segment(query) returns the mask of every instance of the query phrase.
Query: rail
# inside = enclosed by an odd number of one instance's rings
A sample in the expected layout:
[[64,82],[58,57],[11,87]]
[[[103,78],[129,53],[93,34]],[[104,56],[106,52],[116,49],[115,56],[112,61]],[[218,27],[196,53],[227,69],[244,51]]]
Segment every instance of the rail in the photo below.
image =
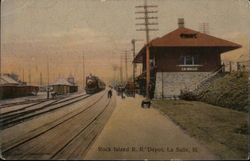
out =
[[[74,97],[74,98],[63,100],[57,100],[50,103],[42,106],[42,107],[35,108],[30,110],[12,114],[6,114],[1,116],[0,124],[1,126],[1,130],[11,127],[15,125],[23,122],[38,116],[46,113],[54,111],[72,104],[80,101],[87,98],[92,95],[83,94],[85,95],[83,95]],[[79,99],[76,99],[80,97],[84,97]],[[65,103],[66,101],[66,105],[61,103]],[[55,106],[55,105],[59,105],[60,106]],[[61,104],[63,105],[60,105]],[[49,109],[46,109],[47,108]]]
[[[74,114],[74,111],[71,112],[67,114],[48,124],[46,124],[40,127],[42,130],[38,132],[34,131],[34,133],[30,136],[23,136],[23,138],[16,140],[13,141],[13,144],[9,145],[9,143],[6,143],[2,145],[2,154],[6,153],[28,142],[46,133],[62,124],[67,122],[72,119],[86,111],[92,107],[100,101],[106,94],[106,91],[102,96],[98,97],[96,101],[89,105],[85,108]],[[107,106],[110,102],[109,100],[108,104],[105,107],[97,116],[92,119],[91,123],[93,123],[104,111],[107,107]],[[70,141],[65,144],[62,148],[51,156],[51,158],[55,157],[58,152],[62,150],[62,149],[66,147],[65,145],[68,145],[71,141],[72,143],[72,139],[70,139]],[[45,126],[44,130],[43,127],[43,126]],[[86,129],[86,127],[82,128],[85,129]],[[89,126],[89,125],[90,124],[86,125]],[[73,137],[74,138],[77,136]]]

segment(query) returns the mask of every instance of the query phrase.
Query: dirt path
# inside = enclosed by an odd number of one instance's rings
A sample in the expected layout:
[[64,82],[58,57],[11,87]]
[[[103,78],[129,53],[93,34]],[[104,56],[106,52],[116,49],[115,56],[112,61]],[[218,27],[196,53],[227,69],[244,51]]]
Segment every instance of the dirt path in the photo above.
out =
[[185,134],[181,129],[165,116],[163,116],[160,112],[153,108],[147,109],[140,108],[141,97],[137,96],[136,99],[132,98],[127,98],[123,100],[117,97],[117,106],[113,114],[100,135],[94,144],[90,149],[84,159],[101,159],[105,160],[112,159],[218,159],[203,147],[194,139]]

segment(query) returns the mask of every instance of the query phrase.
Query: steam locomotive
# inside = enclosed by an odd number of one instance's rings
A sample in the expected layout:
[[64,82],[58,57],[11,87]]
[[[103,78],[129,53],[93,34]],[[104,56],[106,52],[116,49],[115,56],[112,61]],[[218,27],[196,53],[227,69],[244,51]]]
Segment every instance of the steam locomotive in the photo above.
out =
[[92,94],[100,91],[105,89],[106,85],[105,83],[96,76],[90,74],[90,75],[86,77],[86,85],[85,90],[87,94]]

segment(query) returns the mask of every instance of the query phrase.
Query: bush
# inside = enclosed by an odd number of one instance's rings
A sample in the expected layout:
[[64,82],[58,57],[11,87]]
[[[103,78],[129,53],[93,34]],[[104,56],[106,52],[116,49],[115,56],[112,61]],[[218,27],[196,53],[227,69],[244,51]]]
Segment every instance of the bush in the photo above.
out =
[[224,107],[240,111],[244,111],[246,112],[248,111],[247,107],[248,101],[248,73],[246,72],[235,72],[230,74],[229,74],[212,82],[209,86],[199,90],[197,97],[196,95],[197,100]]
[[244,124],[243,124],[238,128],[237,128],[233,131],[236,133],[238,133],[246,135],[248,134],[248,124],[246,123]]
[[181,92],[179,98],[184,100],[193,101],[197,100],[197,94],[196,96],[195,92],[190,91],[186,90],[181,90]]

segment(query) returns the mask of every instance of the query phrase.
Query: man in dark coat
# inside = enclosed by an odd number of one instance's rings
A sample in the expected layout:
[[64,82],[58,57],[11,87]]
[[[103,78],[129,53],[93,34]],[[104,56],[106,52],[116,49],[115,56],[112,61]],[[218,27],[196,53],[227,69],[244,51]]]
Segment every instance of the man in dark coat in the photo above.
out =
[[111,88],[108,92],[108,98],[111,98],[112,96],[112,90]]

